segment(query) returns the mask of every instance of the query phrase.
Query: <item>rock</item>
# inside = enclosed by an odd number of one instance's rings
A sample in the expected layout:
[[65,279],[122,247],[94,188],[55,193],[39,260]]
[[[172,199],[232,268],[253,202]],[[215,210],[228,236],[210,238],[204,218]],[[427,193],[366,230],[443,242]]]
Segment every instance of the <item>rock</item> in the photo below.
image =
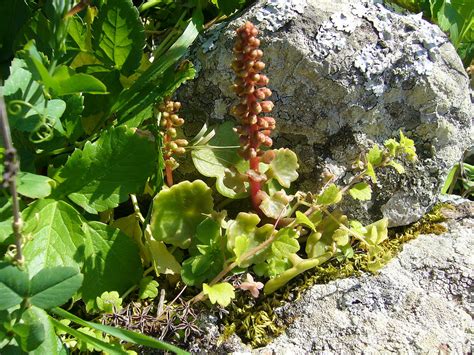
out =
[[423,20],[417,15],[398,14],[382,5],[366,1],[340,0],[269,0],[258,2],[232,22],[217,25],[207,32],[193,48],[190,55],[198,71],[198,77],[179,92],[179,98],[184,104],[183,115],[198,125],[207,120],[218,122],[234,119],[227,112],[236,99],[230,88],[234,76],[230,68],[235,29],[247,20],[254,22],[261,30],[262,49],[275,105],[273,115],[277,120],[275,147],[288,146],[298,154],[300,161],[299,187],[303,190],[318,191],[321,183],[319,177],[324,168],[328,168],[339,177],[341,185],[351,177],[351,164],[356,157],[374,143],[382,144],[387,138],[398,138],[400,129],[415,142],[420,161],[408,168],[406,175],[400,176],[390,169],[379,172],[379,185],[375,187],[372,201],[362,204],[346,198],[345,209],[358,219],[367,222],[384,216],[389,218],[390,226],[406,225],[420,218],[436,201],[438,193],[450,168],[474,142],[473,107],[469,94],[468,78],[454,48],[438,27]]
[[[314,285],[298,301],[285,305],[276,311],[283,320],[294,320],[284,333],[266,347],[253,350],[253,354],[301,354],[312,353],[323,354],[395,353],[408,354],[418,353],[433,354],[467,354],[471,349],[470,341],[473,327],[471,300],[474,276],[474,260],[472,256],[474,245],[474,217],[451,221],[447,225],[449,231],[441,235],[423,235],[404,245],[403,250],[376,275],[366,275],[337,280],[324,285]],[[233,351],[251,353],[242,343],[239,348],[233,338]]]

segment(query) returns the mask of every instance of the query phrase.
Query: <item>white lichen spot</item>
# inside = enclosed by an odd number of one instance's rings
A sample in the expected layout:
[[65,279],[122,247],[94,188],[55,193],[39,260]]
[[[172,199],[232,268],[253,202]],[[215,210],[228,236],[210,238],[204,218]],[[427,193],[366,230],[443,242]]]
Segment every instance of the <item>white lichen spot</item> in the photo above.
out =
[[360,19],[349,14],[339,13],[334,13],[330,18],[330,19],[334,26],[338,31],[342,31],[347,33],[349,34],[353,32],[361,23]]
[[270,31],[276,31],[282,27],[291,20],[297,18],[299,14],[302,14],[306,6],[306,0],[268,0],[263,7],[259,9],[255,16],[255,17],[263,26],[265,28]]

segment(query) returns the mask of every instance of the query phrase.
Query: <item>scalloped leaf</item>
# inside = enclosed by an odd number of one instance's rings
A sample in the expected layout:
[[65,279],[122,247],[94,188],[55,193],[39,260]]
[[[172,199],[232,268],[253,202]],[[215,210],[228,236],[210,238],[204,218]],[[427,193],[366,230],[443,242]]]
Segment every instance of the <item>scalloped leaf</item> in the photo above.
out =
[[370,185],[365,182],[361,182],[356,184],[349,190],[349,194],[355,199],[359,200],[364,201],[370,200],[372,195],[372,190]]
[[318,198],[317,203],[318,201],[318,204],[326,205],[330,205],[338,203],[342,198],[342,194],[339,188],[334,184],[330,184],[322,193]]
[[220,306],[225,307],[229,305],[232,299],[236,298],[235,297],[234,287],[230,283],[224,282],[220,283],[210,286],[204,282],[203,287],[203,293],[208,296],[212,304],[218,303]]
[[370,244],[374,246],[378,245],[388,238],[388,221],[387,217],[377,221],[367,226],[366,225],[367,232],[365,233],[366,241]]
[[197,226],[206,218],[205,214],[210,214],[213,209],[212,191],[202,180],[197,180],[193,182],[184,181],[158,193],[153,202],[153,208],[150,225],[153,237],[157,240],[183,248],[188,248],[191,243],[191,239],[196,233]]
[[123,301],[118,292],[114,291],[110,291],[112,292],[103,292],[100,296],[96,297],[96,301],[98,309],[106,313],[112,314],[117,311],[119,311],[122,307],[122,301]]
[[298,162],[298,158],[294,152],[287,148],[281,148],[277,150],[274,150],[275,154],[275,158],[271,162],[269,165],[269,171],[267,172],[267,176],[276,178],[280,185],[286,188],[290,188],[291,182],[295,181],[298,177],[297,169],[299,168]]
[[292,198],[288,196],[284,190],[276,192],[270,196],[263,191],[260,191],[260,195],[262,196],[262,201],[259,207],[260,209],[267,217],[275,219],[286,217],[290,210],[289,203]]
[[92,34],[93,38],[92,45],[96,55],[103,63],[114,67],[123,71],[127,75],[131,74],[140,64],[142,49],[145,44],[144,28],[142,22],[140,21],[138,12],[131,0],[108,0],[106,4],[101,7],[98,16],[93,23],[92,28]]
[[374,145],[369,151],[366,156],[368,162],[375,166],[379,165],[382,161],[383,157],[383,152],[378,145]]
[[139,297],[141,299],[155,299],[158,294],[158,289],[159,283],[155,280],[154,280],[152,276],[148,276],[143,278],[140,282]]
[[216,188],[219,193],[224,196],[230,198],[234,199],[238,199],[245,198],[249,196],[248,188],[249,184],[245,179],[247,177],[234,169],[226,169],[224,176],[218,176],[216,180]]
[[[255,214],[251,214],[242,212],[239,213],[234,221],[229,221],[227,232],[227,249],[235,254],[237,251],[239,257],[247,251],[255,247],[264,241],[269,238],[274,229],[271,224],[266,224],[261,227],[256,228],[260,222],[260,218]],[[266,250],[265,250],[244,261],[239,261],[240,266],[247,267],[253,263],[264,262],[266,255]],[[239,238],[239,243],[237,246],[237,241]]]
[[272,244],[271,248],[274,255],[280,259],[287,258],[292,254],[296,253],[300,248],[298,240],[297,241],[298,235],[292,228],[282,228],[277,234],[275,240]]

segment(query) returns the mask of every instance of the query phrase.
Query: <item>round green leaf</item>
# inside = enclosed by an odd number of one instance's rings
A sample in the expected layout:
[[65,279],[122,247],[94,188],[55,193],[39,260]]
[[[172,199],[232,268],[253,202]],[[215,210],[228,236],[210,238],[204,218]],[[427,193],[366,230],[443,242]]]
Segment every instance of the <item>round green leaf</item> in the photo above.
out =
[[342,194],[339,188],[334,184],[330,184],[322,193],[318,198],[318,204],[327,205],[335,204],[339,202],[342,198]]
[[224,307],[228,306],[233,298],[235,297],[234,288],[230,283],[224,282],[220,283],[210,286],[204,282],[203,287],[203,293],[208,296],[212,304],[218,303],[220,306]]
[[154,199],[153,204],[153,210],[150,224],[153,237],[157,240],[183,248],[187,248],[191,243],[191,238],[195,235],[197,226],[206,218],[205,214],[211,213],[213,209],[212,191],[202,180],[197,180],[193,182],[184,181],[166,190],[162,190]]
[[297,169],[299,168],[298,161],[297,157],[295,153],[289,149],[285,148],[280,148],[282,149],[275,150],[275,158],[271,161],[269,169],[267,175],[271,176],[276,178],[280,185],[286,188],[290,188],[291,182],[295,181],[298,177]]
[[355,199],[357,199],[363,201],[370,200],[372,191],[371,186],[365,182],[361,182],[356,184],[349,190],[349,194]]

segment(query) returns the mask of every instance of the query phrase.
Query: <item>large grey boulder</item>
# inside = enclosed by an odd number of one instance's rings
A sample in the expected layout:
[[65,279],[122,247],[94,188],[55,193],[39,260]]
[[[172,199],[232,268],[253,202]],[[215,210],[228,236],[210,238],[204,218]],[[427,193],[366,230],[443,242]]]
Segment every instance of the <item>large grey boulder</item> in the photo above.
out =
[[275,105],[274,116],[277,120],[275,146],[288,146],[298,154],[300,161],[300,189],[316,191],[320,186],[320,175],[325,167],[339,177],[342,184],[351,176],[351,162],[374,142],[382,144],[385,139],[398,137],[400,129],[414,140],[420,160],[401,177],[390,169],[382,170],[372,201],[363,204],[347,199],[345,209],[360,220],[367,221],[387,216],[391,226],[405,225],[418,219],[433,205],[443,182],[451,166],[460,159],[464,150],[473,144],[473,106],[469,96],[468,79],[461,62],[449,40],[438,27],[422,20],[420,16],[398,14],[380,4],[358,0],[270,0],[258,2],[232,22],[215,26],[204,35],[191,51],[190,56],[198,70],[198,77],[180,92],[179,96],[188,110],[185,114],[189,122],[195,122],[232,120],[228,110],[237,100],[229,87],[234,79],[230,67],[235,29],[247,20],[254,22],[261,30],[262,49]]
[[[474,329],[472,309],[472,294],[474,279],[474,260],[472,253],[474,246],[474,202],[461,204],[455,211],[450,211],[451,220],[446,224],[449,231],[441,235],[423,235],[404,245],[403,250],[376,275],[367,275],[338,280],[322,285],[314,285],[297,301],[288,304],[275,311],[283,322],[292,322],[283,334],[275,339],[266,347],[252,350],[244,345],[236,335],[216,351],[261,354],[391,354],[468,354],[471,350],[472,333]],[[212,339],[218,339],[215,332]]]

